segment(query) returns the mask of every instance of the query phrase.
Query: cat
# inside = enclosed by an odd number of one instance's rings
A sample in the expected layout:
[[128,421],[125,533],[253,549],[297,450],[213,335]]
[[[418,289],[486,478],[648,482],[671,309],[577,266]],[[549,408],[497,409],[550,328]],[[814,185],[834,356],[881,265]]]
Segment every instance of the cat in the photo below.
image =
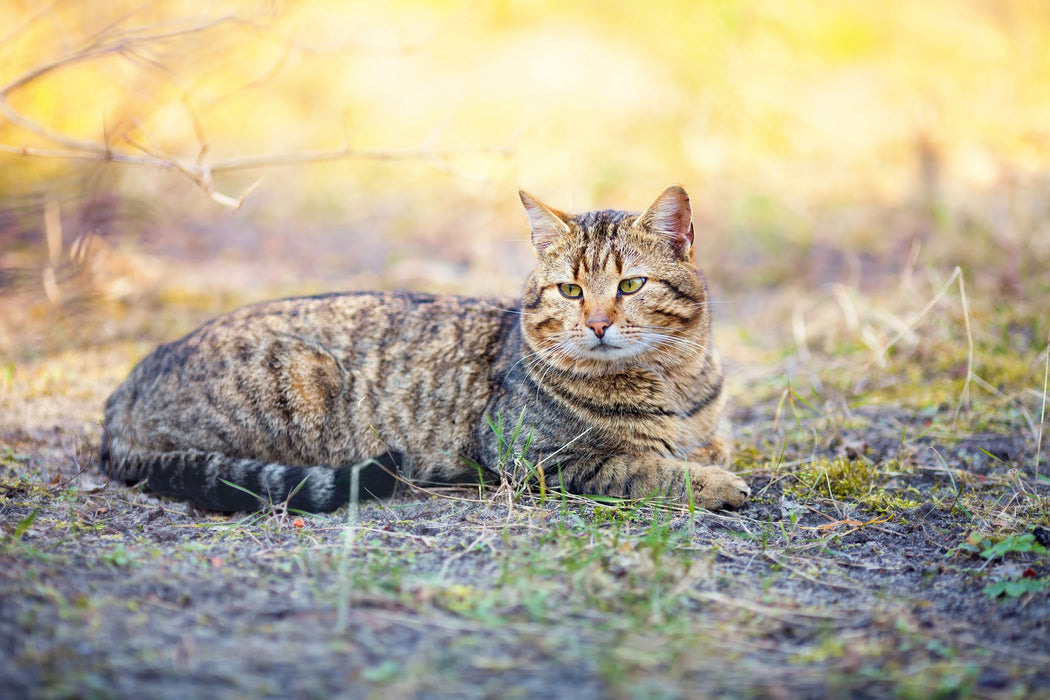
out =
[[657,494],[712,509],[741,507],[750,492],[745,482],[727,469],[730,447],[718,427],[726,398],[720,359],[712,343],[707,284],[696,262],[690,202],[683,188],[672,185],[643,214],[610,210],[571,215],[551,208],[522,190],[519,194],[531,224],[531,238],[538,260],[519,301],[399,292],[344,293],[280,300],[247,306],[209,322],[180,340],[159,347],[139,363],[105,404],[100,468],[114,479],[219,512],[255,511],[269,503],[312,512],[329,512],[349,502],[352,487],[360,497],[385,497],[401,479],[424,484],[478,478],[478,466],[490,473],[531,465],[532,478],[572,493],[640,499]]

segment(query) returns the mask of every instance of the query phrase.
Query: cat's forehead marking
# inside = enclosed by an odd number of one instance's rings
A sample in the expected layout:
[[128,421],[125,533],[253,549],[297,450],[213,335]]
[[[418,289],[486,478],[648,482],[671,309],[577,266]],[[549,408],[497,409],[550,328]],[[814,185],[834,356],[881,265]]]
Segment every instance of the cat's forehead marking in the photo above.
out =
[[572,265],[574,276],[578,277],[582,274],[595,274],[599,273],[619,275],[625,267],[623,239],[624,235],[638,215],[636,212],[630,212],[614,210],[602,210],[575,215],[573,222],[578,228],[580,239]]

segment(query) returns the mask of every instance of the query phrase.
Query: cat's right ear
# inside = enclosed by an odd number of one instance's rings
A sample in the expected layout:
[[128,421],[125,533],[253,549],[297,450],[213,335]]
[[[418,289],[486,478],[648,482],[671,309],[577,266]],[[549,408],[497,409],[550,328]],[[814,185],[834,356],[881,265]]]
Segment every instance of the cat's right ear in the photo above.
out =
[[529,218],[532,230],[531,240],[537,252],[542,254],[545,250],[568,234],[570,230],[565,220],[569,217],[565,214],[550,208],[523,190],[519,190],[519,196]]
[[634,225],[646,228],[671,243],[676,254],[682,257],[691,254],[694,237],[691,208],[688,195],[681,186],[673,185],[665,190],[648,209],[639,216]]

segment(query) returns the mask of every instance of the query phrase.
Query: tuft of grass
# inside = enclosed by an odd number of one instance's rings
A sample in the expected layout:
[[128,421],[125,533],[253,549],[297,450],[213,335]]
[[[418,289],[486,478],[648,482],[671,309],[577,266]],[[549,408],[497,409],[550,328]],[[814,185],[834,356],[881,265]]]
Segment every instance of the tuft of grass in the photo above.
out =
[[108,551],[98,553],[98,558],[101,563],[118,568],[130,568],[137,563],[139,553],[135,551],[127,549],[122,542],[114,548]]
[[16,523],[14,529],[0,540],[0,553],[39,557],[41,553],[33,547],[27,547],[22,541],[23,536],[27,533],[42,512],[42,506],[36,506]]

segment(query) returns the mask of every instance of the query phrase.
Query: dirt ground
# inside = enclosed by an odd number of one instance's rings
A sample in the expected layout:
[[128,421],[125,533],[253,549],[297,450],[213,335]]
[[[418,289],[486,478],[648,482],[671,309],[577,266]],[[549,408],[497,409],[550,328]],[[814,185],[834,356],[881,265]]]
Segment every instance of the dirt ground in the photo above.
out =
[[846,402],[802,396],[779,379],[795,356],[763,367],[742,353],[729,360],[736,383],[732,412],[738,467],[751,482],[754,498],[737,513],[667,511],[652,504],[599,503],[504,483],[435,493],[409,489],[389,502],[364,504],[359,511],[304,518],[277,511],[250,517],[223,518],[106,482],[95,466],[102,404],[139,356],[214,312],[212,302],[189,309],[168,298],[139,303],[139,312],[101,303],[58,315],[8,303],[9,321],[23,337],[70,338],[16,358],[0,386],[0,694],[9,697],[573,697],[1035,697],[1050,697],[1050,529],[1050,455],[1027,411],[1008,401],[958,418],[952,401]]

